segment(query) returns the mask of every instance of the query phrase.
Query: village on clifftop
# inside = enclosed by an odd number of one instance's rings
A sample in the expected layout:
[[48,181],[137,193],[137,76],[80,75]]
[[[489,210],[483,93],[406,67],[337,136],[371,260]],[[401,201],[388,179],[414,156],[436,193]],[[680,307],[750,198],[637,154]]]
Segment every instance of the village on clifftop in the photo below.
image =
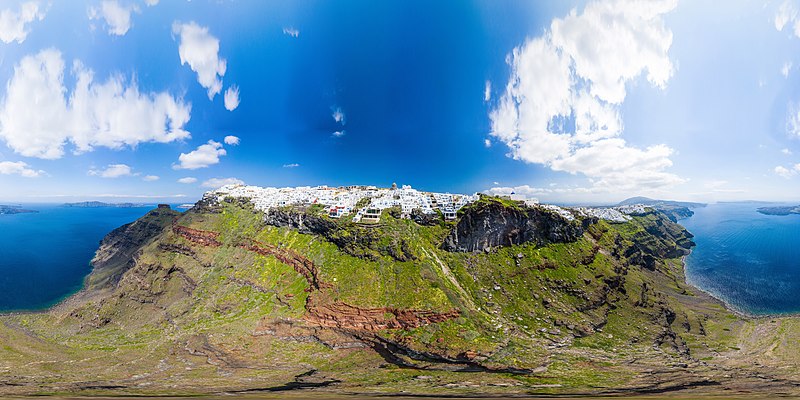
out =
[[[267,213],[271,208],[305,205],[319,205],[324,207],[328,216],[337,219],[352,215],[353,222],[370,223],[378,223],[383,210],[393,207],[400,207],[402,217],[407,218],[416,210],[424,214],[433,214],[440,212],[445,220],[455,220],[458,211],[463,207],[480,199],[481,194],[477,193],[470,195],[419,191],[408,185],[398,187],[395,183],[389,188],[359,185],[338,187],[331,187],[323,185],[314,187],[309,186],[280,188],[251,186],[237,184],[224,186],[204,194],[203,198],[221,201],[227,198],[242,198],[249,199],[255,209]],[[569,208],[539,203],[536,199],[513,193],[502,197],[521,202],[528,206],[542,207],[560,215],[568,220],[573,220],[576,216],[595,217],[613,222],[624,222],[630,220],[629,214],[642,214],[646,207],[642,205],[632,205],[616,207],[583,207]]]

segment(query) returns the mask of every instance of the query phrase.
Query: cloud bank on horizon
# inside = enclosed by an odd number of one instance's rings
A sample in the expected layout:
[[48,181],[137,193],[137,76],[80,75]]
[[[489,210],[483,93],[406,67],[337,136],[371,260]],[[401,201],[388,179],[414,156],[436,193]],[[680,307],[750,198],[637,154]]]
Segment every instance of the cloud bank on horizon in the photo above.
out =
[[[55,193],[78,196],[82,193],[139,193],[148,198],[183,188],[190,197],[232,182],[276,186],[404,182],[434,190],[525,194],[551,202],[600,202],[638,194],[685,199],[794,198],[800,170],[800,81],[795,66],[800,64],[800,0],[787,0],[761,8],[740,0],[729,3],[731,17],[718,16],[721,35],[696,35],[692,28],[707,10],[704,5],[674,0],[592,0],[575,4],[511,3],[515,19],[489,1],[447,7],[420,2],[320,4],[304,16],[295,12],[298,5],[245,1],[239,8],[213,2],[192,5],[145,0],[91,0],[84,2],[15,1],[0,7],[0,124],[0,188],[0,198],[24,199]],[[772,44],[724,37],[738,31],[737,19],[744,19]],[[722,70],[700,48],[716,48],[718,60],[733,60],[740,51],[754,51],[746,65],[729,64]],[[336,21],[352,13],[376,19],[376,24],[345,30]],[[420,19],[401,22],[390,9],[416,9]],[[443,19],[472,14],[476,9],[483,20],[454,25]],[[419,34],[396,39],[406,24],[417,26]],[[501,19],[507,30],[487,31]]]

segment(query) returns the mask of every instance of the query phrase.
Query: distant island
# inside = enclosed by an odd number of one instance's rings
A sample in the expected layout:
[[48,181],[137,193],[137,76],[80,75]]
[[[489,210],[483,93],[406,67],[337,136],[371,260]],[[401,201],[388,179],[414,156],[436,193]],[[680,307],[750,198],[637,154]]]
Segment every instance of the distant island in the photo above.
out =
[[67,203],[63,204],[64,207],[83,208],[106,208],[110,207],[119,208],[128,208],[148,206],[153,206],[149,204],[125,203],[108,203],[97,201],[87,201],[83,202]]
[[765,207],[761,207],[756,210],[761,214],[770,215],[783,216],[793,214],[800,214],[800,204],[795,206],[783,206]]
[[8,205],[0,205],[0,215],[12,214],[31,213],[36,213],[39,211],[35,210],[25,209],[20,206]]

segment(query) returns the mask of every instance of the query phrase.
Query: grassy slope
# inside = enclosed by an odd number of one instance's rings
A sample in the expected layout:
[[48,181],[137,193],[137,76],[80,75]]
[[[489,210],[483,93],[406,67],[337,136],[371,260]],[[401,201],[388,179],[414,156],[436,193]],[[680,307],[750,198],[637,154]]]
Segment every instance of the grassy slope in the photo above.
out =
[[[186,213],[177,221],[181,225],[220,233],[221,248],[196,246],[167,230],[145,246],[137,262],[111,293],[82,297],[46,313],[3,316],[0,320],[0,380],[20,385],[0,388],[6,394],[66,392],[94,393],[177,394],[279,386],[296,380],[295,376],[314,369],[316,381],[339,380],[336,390],[367,392],[470,393],[591,392],[640,387],[655,388],[702,379],[724,380],[731,374],[724,368],[759,362],[768,368],[793,361],[798,329],[796,319],[780,319],[775,322],[742,320],[684,282],[680,259],[667,259],[652,271],[628,263],[619,252],[637,242],[653,247],[672,245],[645,233],[648,227],[668,222],[652,213],[625,224],[596,223],[578,242],[545,246],[521,245],[486,254],[447,253],[438,247],[450,229],[446,224],[425,227],[385,215],[380,226],[362,227],[343,221],[342,234],[372,234],[376,245],[364,251],[372,257],[353,257],[320,236],[263,225],[260,216],[245,205],[224,204],[220,213]],[[532,371],[527,374],[450,372],[426,362],[413,362],[433,370],[398,368],[367,348],[333,349],[314,339],[331,332],[310,332],[301,322],[309,285],[295,270],[271,257],[259,256],[233,246],[244,237],[298,251],[319,265],[322,280],[333,285],[324,298],[361,307],[388,307],[463,312],[460,318],[413,329],[385,331],[380,336],[416,350],[454,357],[469,350],[488,368],[512,367]],[[260,335],[261,327],[279,321],[292,321],[296,335]],[[411,260],[400,262],[390,256],[389,247],[401,247],[403,239]],[[161,250],[164,244],[188,246],[196,253],[194,257]],[[780,374],[794,376],[793,368]]]

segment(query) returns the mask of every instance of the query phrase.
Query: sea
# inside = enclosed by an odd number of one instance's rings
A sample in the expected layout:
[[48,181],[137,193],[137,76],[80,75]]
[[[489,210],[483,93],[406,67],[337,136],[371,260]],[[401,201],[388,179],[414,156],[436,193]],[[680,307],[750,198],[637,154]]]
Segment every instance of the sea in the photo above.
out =
[[679,222],[695,235],[697,245],[686,259],[686,274],[688,282],[726,303],[731,309],[753,316],[800,314],[800,215],[775,216],[759,214],[756,209],[763,206],[778,206],[783,204],[743,203],[718,203],[695,209],[695,215]]
[[134,221],[156,206],[148,206],[125,208],[106,207],[102,208],[77,208],[48,204],[22,204],[23,208],[39,211],[34,213],[0,215],[0,312],[41,310],[56,304],[81,289],[84,279],[91,270],[90,262],[102,238],[112,230],[124,224]]

